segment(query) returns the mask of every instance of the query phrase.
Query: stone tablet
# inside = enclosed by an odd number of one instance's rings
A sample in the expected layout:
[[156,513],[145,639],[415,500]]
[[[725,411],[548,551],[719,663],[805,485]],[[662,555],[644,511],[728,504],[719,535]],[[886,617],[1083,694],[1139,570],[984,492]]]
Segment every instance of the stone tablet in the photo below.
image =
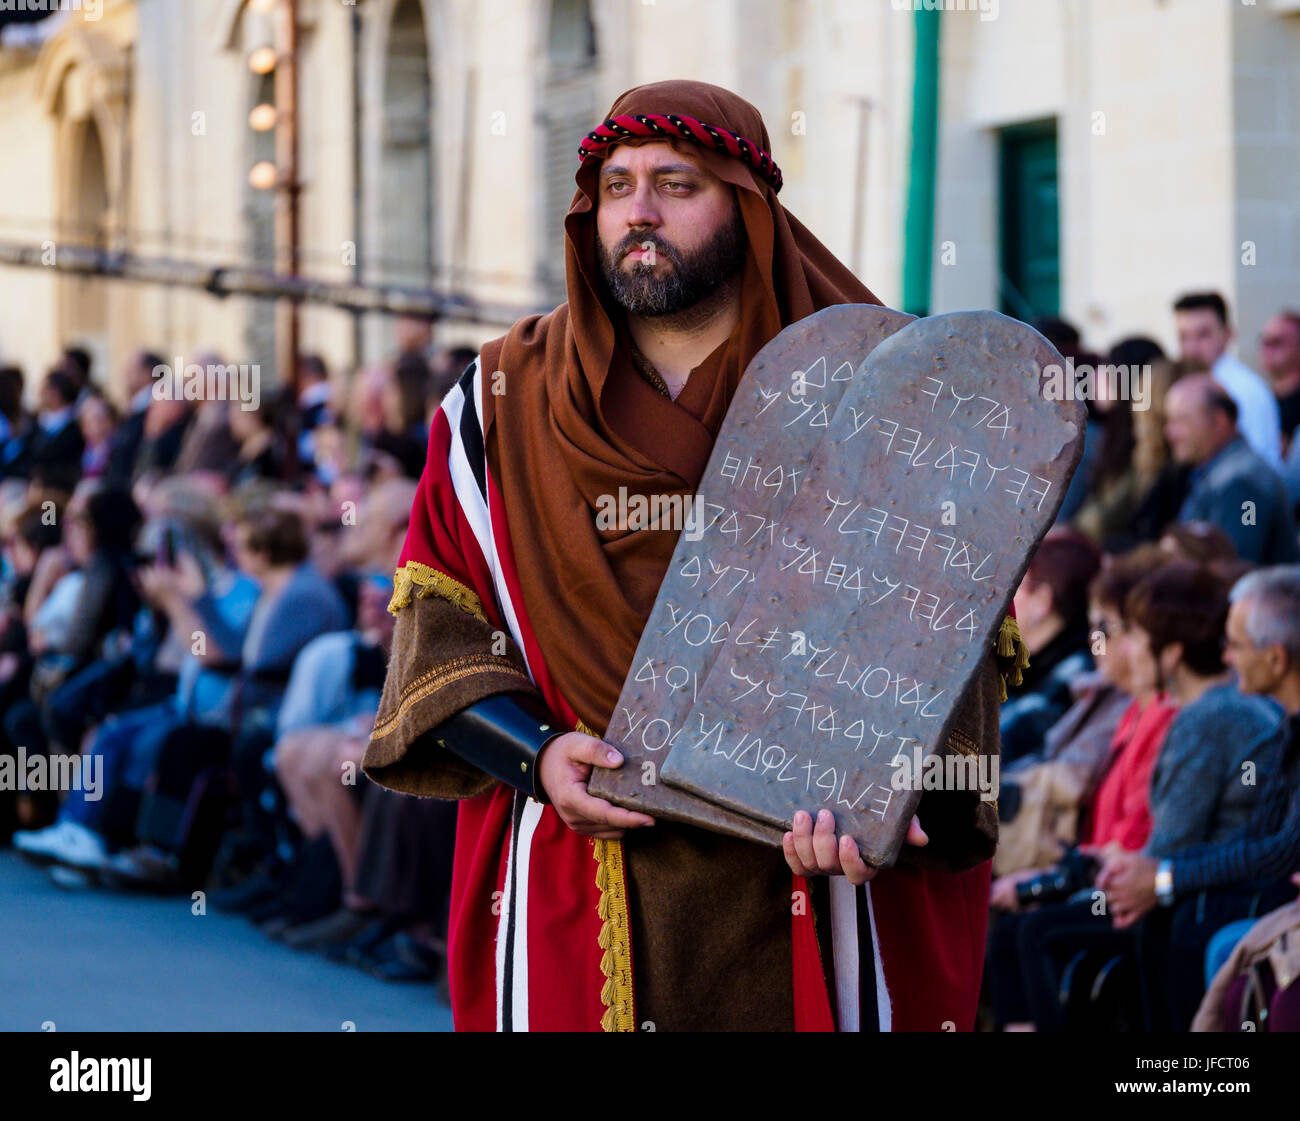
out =
[[684,723],[772,539],[769,528],[782,522],[830,420],[864,358],[882,341],[914,319],[910,315],[873,305],[834,305],[786,328],[756,355],[743,374],[695,496],[698,532],[682,532],[604,739],[619,748],[627,761],[617,770],[596,769],[588,787],[594,795],[640,811],[779,846],[782,831],[661,783],[657,772],[672,745],[685,729]]
[[[721,631],[675,615],[672,634],[682,654],[702,643],[720,649],[703,683],[689,682],[695,700],[658,773],[663,782],[785,830],[797,810],[833,809],[839,830],[855,837],[866,860],[879,867],[893,864],[921,795],[919,779],[896,790],[896,774],[945,744],[959,700],[992,649],[999,626],[1036,545],[1053,522],[1084,444],[1083,405],[1042,398],[1041,370],[1063,360],[1040,334],[1020,322],[993,312],[963,312],[916,320],[875,346],[842,396],[781,518],[755,529],[727,513],[713,529],[731,545],[762,546],[749,566],[758,573],[735,588],[746,600]],[[787,434],[820,421],[819,411],[776,396],[776,406],[761,416],[767,430]],[[772,463],[795,462],[766,445]]]

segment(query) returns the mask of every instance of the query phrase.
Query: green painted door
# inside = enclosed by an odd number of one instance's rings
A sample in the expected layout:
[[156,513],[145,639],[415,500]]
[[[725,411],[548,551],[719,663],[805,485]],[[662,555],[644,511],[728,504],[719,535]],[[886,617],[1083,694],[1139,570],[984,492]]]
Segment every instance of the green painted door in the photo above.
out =
[[1060,297],[1059,206],[1056,122],[1010,128],[1001,133],[1000,233],[1001,311],[1022,319],[1059,314]]

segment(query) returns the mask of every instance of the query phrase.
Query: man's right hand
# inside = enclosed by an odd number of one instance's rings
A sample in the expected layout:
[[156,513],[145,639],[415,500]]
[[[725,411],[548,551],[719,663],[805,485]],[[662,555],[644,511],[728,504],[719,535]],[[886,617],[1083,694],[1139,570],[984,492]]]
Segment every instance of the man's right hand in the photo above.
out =
[[547,796],[565,824],[576,833],[602,839],[620,839],[625,829],[653,825],[654,819],[646,815],[619,807],[588,794],[587,785],[593,766],[616,768],[622,764],[623,758],[616,750],[597,738],[578,732],[570,732],[555,738],[544,746],[537,763],[539,780]]

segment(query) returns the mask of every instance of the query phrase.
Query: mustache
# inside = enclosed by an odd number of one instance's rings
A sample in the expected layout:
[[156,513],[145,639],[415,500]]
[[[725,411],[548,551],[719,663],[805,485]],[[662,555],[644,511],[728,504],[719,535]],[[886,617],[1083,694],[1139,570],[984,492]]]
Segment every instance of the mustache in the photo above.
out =
[[675,264],[680,264],[680,256],[672,245],[653,233],[645,234],[630,234],[619,242],[615,248],[613,255],[615,263],[620,263],[630,251],[652,249],[656,253],[665,257]]

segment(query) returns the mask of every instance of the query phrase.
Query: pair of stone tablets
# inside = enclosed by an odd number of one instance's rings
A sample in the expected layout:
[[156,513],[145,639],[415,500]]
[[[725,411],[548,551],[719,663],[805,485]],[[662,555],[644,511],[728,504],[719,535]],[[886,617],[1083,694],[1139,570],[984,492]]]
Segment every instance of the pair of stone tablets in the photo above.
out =
[[962,695],[993,648],[994,639],[1031,554],[1054,520],[1083,446],[1083,405],[1044,397],[1041,372],[1063,359],[1033,328],[993,312],[955,313],[921,319],[872,305],[838,305],[782,330],[748,365],[727,413],[605,736],[627,759],[617,771],[595,771],[591,793],[650,814],[778,846],[796,811],[830,808],[870,863],[886,867],[896,856],[922,791],[895,781],[898,766],[942,748]]

